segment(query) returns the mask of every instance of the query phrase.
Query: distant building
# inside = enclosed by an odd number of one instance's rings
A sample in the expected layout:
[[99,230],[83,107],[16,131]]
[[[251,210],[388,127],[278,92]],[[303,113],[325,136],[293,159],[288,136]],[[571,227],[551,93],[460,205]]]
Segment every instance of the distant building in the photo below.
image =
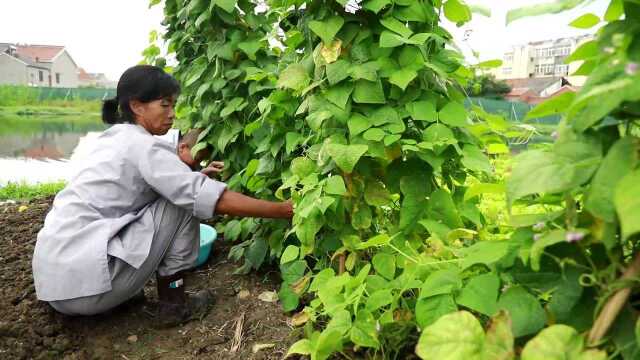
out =
[[565,64],[564,61],[576,48],[586,42],[594,39],[594,35],[582,35],[580,36],[556,39],[552,40],[538,41],[514,46],[503,55],[503,66],[492,71],[496,78],[501,80],[516,79],[539,78],[554,78],[563,77],[574,86],[582,86],[587,77],[581,76],[571,76],[580,66],[582,62],[574,62],[570,64]]
[[507,101],[519,101],[531,104],[537,104],[550,97],[566,92],[576,92],[578,88],[571,84],[567,78],[563,77],[541,77],[539,78],[509,79],[503,80],[511,87],[511,91],[504,96]]
[[109,88],[116,88],[117,83],[107,78],[104,73],[88,73],[82,68],[78,68],[78,79],[80,87],[86,87]]
[[78,67],[64,46],[36,45],[0,43],[0,84],[4,84],[51,87],[74,88],[78,87]]

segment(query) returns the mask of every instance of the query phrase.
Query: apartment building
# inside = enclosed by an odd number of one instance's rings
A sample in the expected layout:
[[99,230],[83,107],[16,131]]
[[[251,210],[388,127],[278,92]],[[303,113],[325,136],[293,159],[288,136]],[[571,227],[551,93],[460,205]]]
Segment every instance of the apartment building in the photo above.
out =
[[535,78],[543,78],[547,77],[552,78],[565,77],[573,86],[582,86],[587,77],[581,76],[571,76],[581,65],[581,62],[576,62],[569,64],[565,64],[564,61],[577,47],[584,43],[593,39],[594,35],[582,35],[580,36],[556,39],[552,40],[538,41],[514,46],[503,55],[503,66],[492,71],[496,78],[501,80]]

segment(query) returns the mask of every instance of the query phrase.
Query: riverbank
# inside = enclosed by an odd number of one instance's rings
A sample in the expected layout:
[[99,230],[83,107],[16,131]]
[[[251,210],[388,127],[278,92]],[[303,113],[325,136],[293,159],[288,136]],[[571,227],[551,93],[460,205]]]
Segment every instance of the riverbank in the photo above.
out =
[[63,180],[58,182],[37,184],[33,185],[24,183],[9,183],[5,186],[0,187],[0,201],[6,201],[8,200],[24,202],[45,198],[53,196],[63,189],[66,184]]

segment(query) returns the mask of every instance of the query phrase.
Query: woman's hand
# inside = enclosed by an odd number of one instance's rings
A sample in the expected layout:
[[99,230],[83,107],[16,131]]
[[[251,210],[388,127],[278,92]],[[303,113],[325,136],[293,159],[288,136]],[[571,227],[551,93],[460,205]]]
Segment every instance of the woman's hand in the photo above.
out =
[[212,162],[208,164],[205,168],[199,171],[211,178],[221,173],[224,169],[224,162],[218,161],[212,161]]

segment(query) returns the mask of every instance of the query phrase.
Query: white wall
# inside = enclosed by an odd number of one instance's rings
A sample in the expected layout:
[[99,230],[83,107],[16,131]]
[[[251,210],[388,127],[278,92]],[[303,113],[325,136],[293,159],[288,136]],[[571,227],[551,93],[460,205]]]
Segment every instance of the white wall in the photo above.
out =
[[[79,85],[78,76],[76,64],[75,64],[66,50],[65,50],[55,58],[51,66],[51,76],[52,80],[51,87],[77,88]],[[60,74],[60,82],[56,82],[56,74]]]
[[27,85],[28,78],[27,77],[27,68],[26,64],[15,58],[9,55],[4,53],[0,53],[0,84],[21,85]]

